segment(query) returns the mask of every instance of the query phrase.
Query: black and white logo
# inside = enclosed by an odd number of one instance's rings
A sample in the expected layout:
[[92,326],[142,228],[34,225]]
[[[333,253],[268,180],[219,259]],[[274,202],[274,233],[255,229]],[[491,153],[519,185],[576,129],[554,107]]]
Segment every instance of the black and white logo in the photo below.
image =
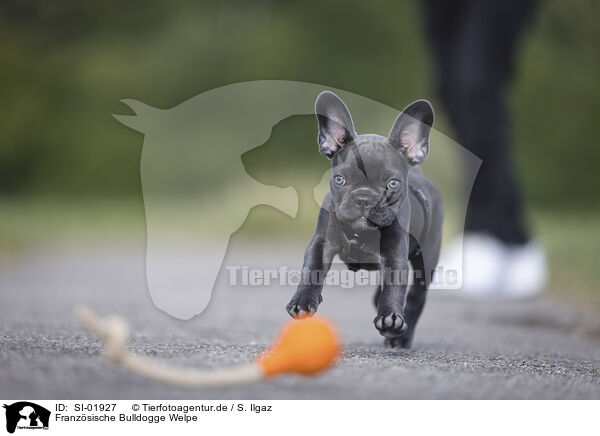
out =
[[48,429],[50,416],[51,412],[43,407],[31,402],[22,401],[7,405],[2,405],[6,410],[6,430],[10,433],[14,433],[16,429]]

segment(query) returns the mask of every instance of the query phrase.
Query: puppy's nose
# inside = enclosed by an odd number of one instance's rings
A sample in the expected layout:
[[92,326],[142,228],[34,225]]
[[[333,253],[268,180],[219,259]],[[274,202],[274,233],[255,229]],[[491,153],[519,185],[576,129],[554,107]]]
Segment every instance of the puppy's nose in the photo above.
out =
[[373,197],[369,195],[361,194],[357,194],[359,195],[354,195],[354,200],[356,205],[362,208],[366,208],[371,207],[374,203]]
[[361,208],[365,209],[373,207],[377,203],[377,198],[374,192],[367,188],[359,188],[352,192],[353,199],[356,205]]

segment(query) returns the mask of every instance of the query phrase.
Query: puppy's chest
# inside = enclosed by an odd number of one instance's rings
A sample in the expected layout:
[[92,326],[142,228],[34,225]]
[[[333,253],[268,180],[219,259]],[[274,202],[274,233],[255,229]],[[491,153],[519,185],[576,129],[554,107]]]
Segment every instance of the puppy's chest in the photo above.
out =
[[374,270],[379,268],[381,260],[380,251],[380,239],[381,235],[378,231],[357,233],[337,227],[334,231],[335,234],[332,242],[337,247],[336,251],[340,258],[350,269],[355,270],[361,269]]

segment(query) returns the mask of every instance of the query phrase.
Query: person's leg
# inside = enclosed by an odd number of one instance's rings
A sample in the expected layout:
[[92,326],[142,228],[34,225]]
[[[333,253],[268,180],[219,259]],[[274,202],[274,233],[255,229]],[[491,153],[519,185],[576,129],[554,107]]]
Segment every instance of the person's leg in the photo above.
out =
[[457,100],[454,95],[456,78],[457,54],[457,45],[462,32],[462,22],[466,6],[468,6],[469,0],[422,0],[423,22],[428,42],[433,54],[434,71],[437,91],[452,121],[455,108],[453,103]]
[[522,218],[521,202],[510,153],[510,123],[506,99],[507,88],[512,75],[514,55],[519,37],[532,11],[534,2],[530,0],[507,0],[503,1],[485,0],[471,0],[465,9],[456,46],[452,88],[448,102],[450,116],[456,130],[460,143],[482,159],[482,164],[473,187],[467,211],[465,232],[488,232],[508,244],[524,244],[529,239]]
[[488,297],[498,296],[520,298],[531,296],[541,291],[547,276],[544,251],[536,244],[529,241],[522,218],[521,203],[510,154],[510,124],[505,97],[512,73],[512,67],[517,42],[534,7],[534,1],[448,0],[427,0],[423,2],[424,23],[433,54],[439,93],[459,142],[480,157],[483,161],[470,197],[464,237],[459,237],[444,250],[441,263],[446,268],[461,271],[463,296]]

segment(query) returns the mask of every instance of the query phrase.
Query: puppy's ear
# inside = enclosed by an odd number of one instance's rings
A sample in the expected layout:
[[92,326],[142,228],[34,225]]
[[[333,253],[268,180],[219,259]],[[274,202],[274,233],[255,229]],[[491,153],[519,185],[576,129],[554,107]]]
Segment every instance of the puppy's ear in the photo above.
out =
[[434,112],[430,103],[426,100],[417,100],[406,107],[398,117],[393,126],[388,137],[391,144],[403,153],[404,153],[411,165],[421,164],[427,156],[429,151],[429,139],[431,128],[434,122]]
[[325,91],[317,97],[315,105],[315,112],[318,122],[318,137],[319,153],[331,159],[338,150],[351,142],[356,135],[352,118],[345,104],[338,96],[331,92]]

